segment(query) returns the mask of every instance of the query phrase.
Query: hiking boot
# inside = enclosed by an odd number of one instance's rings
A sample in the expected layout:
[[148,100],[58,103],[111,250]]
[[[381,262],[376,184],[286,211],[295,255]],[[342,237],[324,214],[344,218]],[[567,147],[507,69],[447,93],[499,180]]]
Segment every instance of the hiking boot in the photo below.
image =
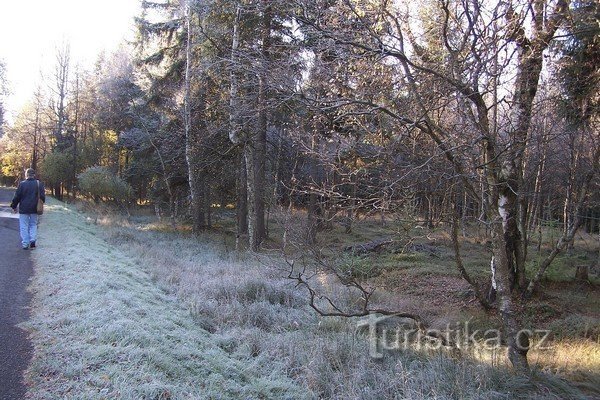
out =
[[31,249],[36,248],[36,243],[35,241],[31,241],[30,244],[30,246],[29,246]]

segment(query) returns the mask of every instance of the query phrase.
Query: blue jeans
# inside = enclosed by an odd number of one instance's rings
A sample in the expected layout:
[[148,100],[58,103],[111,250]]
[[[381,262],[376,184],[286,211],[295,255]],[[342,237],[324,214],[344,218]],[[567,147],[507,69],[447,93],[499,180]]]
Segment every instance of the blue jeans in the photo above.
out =
[[20,233],[23,247],[28,247],[32,241],[36,241],[37,234],[37,230],[38,214],[19,214],[20,229]]

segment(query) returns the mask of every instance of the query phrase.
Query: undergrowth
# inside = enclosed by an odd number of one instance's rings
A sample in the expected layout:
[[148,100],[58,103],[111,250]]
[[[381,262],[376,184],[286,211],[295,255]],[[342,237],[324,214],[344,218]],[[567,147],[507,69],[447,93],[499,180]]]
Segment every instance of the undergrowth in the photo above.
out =
[[[52,202],[42,233],[35,280],[36,300],[31,327],[36,348],[33,364],[29,372],[32,398],[80,397],[96,398],[230,398],[413,399],[580,399],[592,396],[597,382],[598,346],[585,340],[568,348],[557,343],[553,353],[541,353],[532,360],[539,369],[531,378],[514,374],[506,364],[504,354],[478,354],[468,351],[458,358],[445,352],[408,349],[387,352],[382,359],[371,358],[366,334],[356,329],[357,320],[317,316],[308,306],[306,292],[287,279],[286,264],[275,254],[256,255],[231,251],[231,245],[218,233],[208,232],[197,237],[145,221],[131,223],[114,216],[98,220],[102,226],[71,209]],[[400,263],[425,263],[427,256],[397,254],[385,259]],[[321,284],[346,302],[352,301],[344,289],[324,280]],[[411,306],[423,309],[427,299],[413,295]],[[575,366],[568,354],[588,355],[586,360]],[[397,301],[398,296],[383,292],[377,301]],[[565,369],[581,373],[565,380]]]

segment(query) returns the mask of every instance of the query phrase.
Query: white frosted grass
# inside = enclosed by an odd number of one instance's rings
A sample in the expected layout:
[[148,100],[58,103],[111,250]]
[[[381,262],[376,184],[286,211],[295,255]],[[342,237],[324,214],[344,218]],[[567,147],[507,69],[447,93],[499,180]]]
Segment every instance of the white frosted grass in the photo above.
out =
[[[467,357],[457,360],[438,353],[428,354],[408,350],[394,353],[379,360],[370,359],[367,339],[355,330],[356,321],[342,318],[320,318],[307,306],[306,293],[286,278],[287,272],[275,267],[283,263],[275,257],[261,260],[224,250],[223,237],[207,233],[197,237],[169,232],[157,232],[120,221],[106,221],[106,234],[110,242],[125,250],[145,266],[156,282],[183,304],[187,304],[198,325],[208,329],[219,346],[229,354],[261,374],[267,374],[274,370],[281,371],[307,390],[312,398],[327,399],[510,399],[536,399],[540,392],[525,378],[514,375],[502,368],[494,368],[474,362]],[[555,398],[578,398],[566,392]],[[331,287],[333,291],[345,294],[340,287]],[[346,296],[347,305],[353,300]]]
[[[380,360],[370,359],[367,339],[356,331],[355,321],[341,318],[318,318],[307,305],[305,292],[286,279],[287,271],[276,268],[282,262],[276,258],[260,260],[226,251],[222,236],[205,234],[198,238],[191,236],[145,229],[150,225],[137,226],[107,217],[99,220],[105,227],[96,227],[68,209],[52,203],[48,224],[43,227],[35,281],[36,295],[33,327],[36,353],[29,375],[33,381],[32,398],[226,399],[279,398],[360,399],[499,399],[582,398],[561,383],[554,386],[555,394],[505,370],[476,363],[469,358],[451,359],[442,354],[407,350],[393,353]],[[344,294],[343,290],[332,286],[330,290]]]
[[34,357],[27,374],[30,384],[29,397],[34,399],[78,398],[95,399],[174,399],[184,398],[203,399],[302,398],[304,392],[288,378],[274,370],[257,372],[251,365],[235,359],[222,350],[213,336],[201,328],[173,296],[166,293],[157,286],[141,264],[102,239],[97,227],[87,223],[83,217],[70,209],[49,200],[44,222],[40,229],[39,248],[33,253],[35,261],[34,294],[32,317],[28,325],[34,346]]

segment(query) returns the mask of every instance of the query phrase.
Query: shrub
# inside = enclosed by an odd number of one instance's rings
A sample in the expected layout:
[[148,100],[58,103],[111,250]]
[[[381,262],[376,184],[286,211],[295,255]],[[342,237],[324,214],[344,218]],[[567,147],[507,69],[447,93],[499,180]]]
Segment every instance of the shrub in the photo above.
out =
[[119,201],[126,200],[131,197],[132,189],[130,185],[110,171],[107,167],[98,166],[94,166],[86,169],[85,171],[78,175],[79,187],[82,192],[93,198],[97,201],[101,200],[112,200]]
[[72,154],[66,152],[56,151],[46,155],[41,164],[41,169],[45,180],[52,185],[57,185],[63,182],[69,181],[72,177],[73,159]]

